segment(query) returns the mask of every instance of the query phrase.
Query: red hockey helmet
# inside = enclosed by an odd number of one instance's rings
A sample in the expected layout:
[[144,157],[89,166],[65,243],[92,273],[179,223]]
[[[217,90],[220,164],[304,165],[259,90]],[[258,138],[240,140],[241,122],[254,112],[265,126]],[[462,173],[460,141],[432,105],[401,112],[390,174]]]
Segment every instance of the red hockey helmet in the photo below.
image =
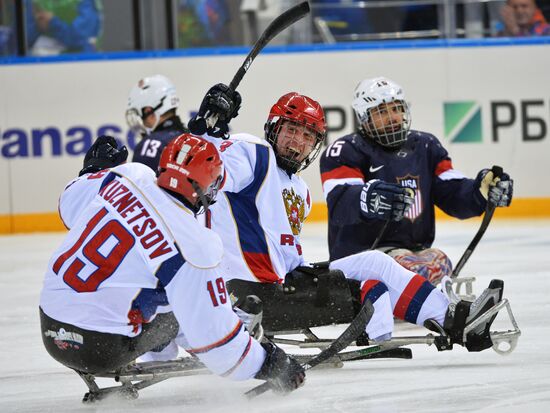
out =
[[[326,134],[326,123],[323,109],[318,102],[306,96],[293,92],[281,96],[271,109],[265,128],[266,139],[272,146],[276,154],[278,165],[289,173],[294,173],[306,168],[318,155]],[[309,134],[313,135],[313,141],[305,144],[303,135],[297,136],[295,142],[298,144],[291,148],[288,143],[292,138],[286,139],[284,147],[277,141],[285,123],[305,128]]]
[[160,187],[182,196],[194,207],[198,210],[202,206],[207,207],[215,197],[222,181],[222,162],[218,152],[213,144],[201,138],[188,133],[184,133],[168,143],[161,155],[157,175],[157,183]]

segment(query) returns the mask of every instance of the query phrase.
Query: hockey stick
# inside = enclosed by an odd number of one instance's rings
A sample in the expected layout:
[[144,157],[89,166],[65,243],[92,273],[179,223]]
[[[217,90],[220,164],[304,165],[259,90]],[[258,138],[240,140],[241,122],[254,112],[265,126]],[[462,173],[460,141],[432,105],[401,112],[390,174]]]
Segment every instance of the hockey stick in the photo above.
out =
[[[244,61],[237,71],[230,83],[229,86],[231,90],[235,91],[256,57],[265,46],[277,35],[294,23],[302,18],[309,13],[310,9],[308,2],[306,1],[291,8],[284,12],[272,21],[256,42]],[[212,116],[206,117],[206,123],[209,128],[212,128],[217,122],[218,118],[217,114],[213,114]]]
[[308,2],[306,1],[291,8],[284,12],[272,21],[256,42],[241,66],[236,73],[229,85],[232,90],[235,90],[248,70],[255,58],[264,47],[277,35],[285,29],[308,14],[310,10]]
[[[464,252],[462,256],[453,271],[451,277],[453,279],[457,278],[460,272],[472,254],[488,227],[492,219],[496,207],[497,206],[488,201],[485,213],[481,223],[480,227],[472,240]],[[493,166],[491,170],[493,173],[495,178],[500,177],[503,173],[503,168],[499,166]]]
[[[350,345],[364,330],[366,325],[370,320],[374,312],[374,308],[370,300],[366,300],[359,312],[342,334],[337,338],[324,350],[306,362],[303,367],[306,371],[328,360]],[[271,384],[268,382],[264,382],[264,383],[246,392],[245,395],[249,399],[259,396],[271,388]]]
[[[371,247],[367,250],[365,251],[371,251],[375,249],[385,234],[391,220],[389,217],[384,223],[384,224],[373,243]],[[330,264],[330,261],[322,261],[320,262],[312,263],[312,267],[318,269],[328,269]]]
[[388,218],[385,222],[378,235],[369,249],[370,250],[368,251],[375,250],[379,243],[382,239],[386,232],[388,227],[391,220],[391,218]]

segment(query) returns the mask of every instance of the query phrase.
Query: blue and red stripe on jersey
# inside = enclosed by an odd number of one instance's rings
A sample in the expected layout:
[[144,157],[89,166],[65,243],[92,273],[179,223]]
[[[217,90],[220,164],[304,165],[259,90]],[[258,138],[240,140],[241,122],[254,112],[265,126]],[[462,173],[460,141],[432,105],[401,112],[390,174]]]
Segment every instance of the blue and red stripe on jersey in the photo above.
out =
[[453,169],[452,161],[449,159],[444,159],[438,163],[436,167],[435,173],[436,177],[447,171]]
[[328,171],[321,174],[321,179],[322,183],[326,182],[327,180],[334,179],[359,178],[364,180],[364,176],[360,169],[356,168],[352,168],[347,166],[340,166],[329,171]]
[[256,161],[254,169],[254,177],[252,182],[245,188],[238,193],[224,192],[227,198],[233,214],[237,228],[240,245],[245,260],[252,273],[261,282],[265,282],[274,283],[279,281],[279,277],[276,273],[272,264],[267,241],[266,236],[259,221],[259,213],[255,202],[259,191],[266,178],[269,167],[269,149],[261,145],[256,145]]
[[416,274],[409,282],[400,296],[394,308],[394,315],[398,318],[412,323],[416,323],[420,311],[427,298],[435,287],[430,282],[420,275]]
[[252,344],[252,339],[250,336],[247,344],[239,360],[235,363],[236,364],[224,373],[220,375],[223,377],[226,377],[233,373],[240,365],[248,354],[251,348]]
[[361,290],[361,302],[363,303],[366,299],[370,300],[373,305],[378,299],[378,298],[388,291],[387,285],[378,280],[368,280],[363,283]]
[[240,319],[235,328],[227,335],[220,340],[214,343],[204,346],[196,348],[190,348],[185,350],[192,354],[196,354],[203,353],[207,352],[218,347],[220,347],[226,344],[235,338],[239,333],[243,324]]

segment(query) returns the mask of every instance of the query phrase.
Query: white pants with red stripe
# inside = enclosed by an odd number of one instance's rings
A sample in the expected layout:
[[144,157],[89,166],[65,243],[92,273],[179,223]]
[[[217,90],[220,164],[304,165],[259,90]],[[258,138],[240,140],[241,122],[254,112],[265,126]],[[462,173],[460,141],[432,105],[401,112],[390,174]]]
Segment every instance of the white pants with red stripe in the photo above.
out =
[[342,271],[348,279],[356,280],[361,282],[361,299],[370,299],[374,306],[375,312],[366,329],[367,333],[372,340],[385,336],[391,336],[394,326],[394,317],[422,326],[425,320],[432,318],[442,324],[449,304],[447,297],[423,277],[404,268],[387,255],[379,251],[366,251],[330,262],[330,269]]

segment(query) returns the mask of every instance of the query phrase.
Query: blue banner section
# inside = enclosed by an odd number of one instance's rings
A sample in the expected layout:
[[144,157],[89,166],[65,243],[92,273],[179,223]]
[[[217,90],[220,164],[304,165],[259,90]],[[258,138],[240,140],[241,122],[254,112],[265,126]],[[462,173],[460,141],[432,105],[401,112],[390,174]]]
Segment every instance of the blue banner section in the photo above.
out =
[[[468,39],[439,39],[373,41],[365,42],[345,42],[333,44],[316,44],[300,45],[268,46],[262,50],[262,54],[328,52],[368,50],[380,50],[440,48],[457,48],[542,45],[550,44],[550,37],[526,37],[524,38],[490,38]],[[95,53],[67,54],[52,56],[32,56],[24,57],[10,56],[0,58],[0,65],[44,64],[49,63],[64,63],[88,61],[103,61],[170,58],[195,57],[230,55],[247,55],[251,48],[247,46],[232,47],[204,48],[169,50],[147,51],[130,51]]]
[[0,158],[12,159],[17,158],[38,158],[48,156],[58,157],[65,156],[82,157],[98,136],[107,135],[115,137],[120,143],[127,145],[129,149],[133,150],[137,142],[134,133],[119,125],[108,123],[95,128],[87,125],[79,125],[71,126],[63,130],[55,126],[40,128],[35,128],[28,130],[16,127],[0,130]]

